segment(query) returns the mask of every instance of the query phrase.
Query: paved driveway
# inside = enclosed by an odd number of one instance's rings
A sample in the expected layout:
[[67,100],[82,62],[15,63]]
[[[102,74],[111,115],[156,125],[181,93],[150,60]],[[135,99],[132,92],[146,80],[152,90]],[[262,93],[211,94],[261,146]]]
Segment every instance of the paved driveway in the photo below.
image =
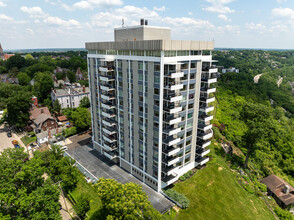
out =
[[20,139],[17,135],[17,134],[14,133],[14,131],[12,131],[12,137],[9,138],[6,133],[7,132],[7,128],[4,128],[4,125],[1,125],[0,128],[0,151],[1,153],[4,149],[8,148],[12,148],[14,147],[12,143],[13,140],[17,140],[23,148],[23,144]]
[[171,201],[164,197],[162,194],[158,193],[148,186],[109,160],[109,159],[102,155],[97,151],[92,149],[85,145],[70,149],[66,152],[69,154],[96,177],[98,178],[102,177],[116,180],[121,183],[134,182],[142,186],[143,190],[145,191],[148,196],[149,201],[150,201],[154,208],[158,210],[159,212],[163,213],[169,209],[174,205]]

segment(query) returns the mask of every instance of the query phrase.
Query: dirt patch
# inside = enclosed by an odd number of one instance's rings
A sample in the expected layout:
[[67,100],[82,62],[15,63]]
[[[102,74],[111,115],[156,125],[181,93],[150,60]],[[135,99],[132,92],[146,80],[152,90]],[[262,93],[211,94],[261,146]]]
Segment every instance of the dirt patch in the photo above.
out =
[[215,142],[214,145],[218,145],[219,144]]
[[173,209],[178,213],[180,210],[181,209],[177,206],[173,206]]
[[212,181],[208,183],[207,187],[211,186],[214,182],[215,181]]
[[223,169],[223,167],[218,167],[218,171],[222,171]]

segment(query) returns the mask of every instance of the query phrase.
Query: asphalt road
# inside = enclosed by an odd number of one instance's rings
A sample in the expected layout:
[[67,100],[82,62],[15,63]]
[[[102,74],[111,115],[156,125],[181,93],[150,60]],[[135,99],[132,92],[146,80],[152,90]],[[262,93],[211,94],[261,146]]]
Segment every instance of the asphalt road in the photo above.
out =
[[0,151],[1,153],[4,149],[8,148],[12,148],[14,147],[12,143],[13,140],[18,140],[16,141],[20,142],[21,146],[22,146],[22,142],[21,142],[19,137],[13,132],[12,133],[12,137],[9,138],[6,133],[7,129],[3,127],[5,126],[3,125],[1,125],[0,128]]

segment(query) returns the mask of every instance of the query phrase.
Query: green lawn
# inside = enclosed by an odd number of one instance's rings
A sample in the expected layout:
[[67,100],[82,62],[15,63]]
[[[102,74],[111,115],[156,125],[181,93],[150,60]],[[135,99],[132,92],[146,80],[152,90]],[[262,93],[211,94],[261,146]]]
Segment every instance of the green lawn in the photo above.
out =
[[36,136],[32,137],[26,136],[22,137],[21,139],[25,146],[26,146],[31,143],[35,141],[36,141],[37,137],[36,139]]
[[[215,155],[213,148],[211,153],[215,158],[213,163],[207,164],[206,168],[197,171],[195,175],[187,181],[176,184],[173,189],[185,195],[190,201],[190,207],[185,210],[181,210],[177,218],[185,220],[190,219],[203,219],[207,220],[216,219],[230,219],[234,220],[239,219],[269,220],[274,218],[263,201],[255,195],[249,193],[242,188],[236,180],[236,176],[229,168],[220,156]],[[212,145],[217,148],[218,146]]]
[[76,188],[72,193],[71,191],[70,196],[74,198],[74,200],[76,200],[83,194],[87,196],[90,200],[90,210],[87,212],[88,218],[85,219],[102,219],[100,211],[101,209],[101,201],[98,196],[96,192],[92,186],[86,182],[86,181],[83,175],[81,173],[79,176],[79,180]]

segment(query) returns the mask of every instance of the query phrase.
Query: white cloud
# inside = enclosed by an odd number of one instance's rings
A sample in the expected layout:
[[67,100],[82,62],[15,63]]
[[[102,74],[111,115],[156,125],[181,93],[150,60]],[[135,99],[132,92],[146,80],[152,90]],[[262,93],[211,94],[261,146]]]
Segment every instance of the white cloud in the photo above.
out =
[[73,8],[82,9],[91,9],[98,8],[113,7],[122,5],[124,3],[120,0],[83,0],[78,2],[77,2],[73,4]]
[[237,25],[224,25],[226,26],[221,26],[216,28],[217,30],[218,31],[222,33],[229,32],[234,34],[238,34],[242,33],[240,31],[240,27]]
[[31,17],[38,18],[45,17],[46,15],[40,7],[33,7],[29,8],[25,6],[24,6],[20,8],[21,10],[22,11],[26,13]]
[[229,19],[226,15],[222,14],[219,14],[218,17],[219,18],[225,21],[229,21],[230,23],[231,19]]
[[1,20],[4,21],[13,21],[14,19],[13,18],[8,16],[4,14],[0,14],[0,22]]
[[277,2],[281,4],[282,3],[287,2],[287,0],[277,0]]
[[157,7],[153,7],[153,10],[158,11],[165,11],[166,10],[165,6],[163,6],[159,8]]
[[192,16],[194,14],[192,12],[188,12],[188,15]]
[[212,4],[213,5],[203,8],[202,9],[202,10],[210,12],[220,13],[223,14],[229,13],[233,13],[236,11],[226,6],[225,5],[235,0],[206,0],[206,2],[208,2]]
[[45,19],[44,20],[45,23],[56,25],[62,26],[67,28],[78,27],[80,26],[80,22],[77,21],[73,19],[68,20],[64,20],[58,17],[52,17],[50,16]]
[[0,1],[0,7],[5,7],[6,5],[4,2]]
[[26,33],[27,33],[31,35],[35,34],[34,33],[34,31],[32,29],[28,28],[26,29]]
[[272,9],[272,16],[275,17],[281,18],[294,19],[294,10],[290,8],[276,8]]
[[265,25],[261,24],[250,23],[246,23],[245,27],[249,30],[252,31],[256,31],[262,34],[263,33],[269,31]]
[[163,21],[168,24],[179,27],[184,26],[184,27],[193,28],[213,28],[214,26],[208,21],[203,20],[199,19],[195,19],[186,17],[180,17],[176,18],[166,17],[162,19],[164,20]]

